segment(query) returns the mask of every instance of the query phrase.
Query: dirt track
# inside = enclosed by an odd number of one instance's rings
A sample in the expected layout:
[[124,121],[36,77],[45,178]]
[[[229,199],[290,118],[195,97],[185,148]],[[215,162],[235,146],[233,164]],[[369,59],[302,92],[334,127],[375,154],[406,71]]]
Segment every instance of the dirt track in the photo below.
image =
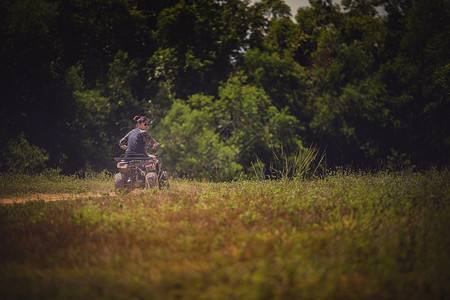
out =
[[[91,197],[93,198],[105,196],[107,195],[103,194],[96,194],[92,193],[86,194],[77,194],[62,193],[58,194],[33,194],[20,197],[4,198],[0,198],[0,203],[5,204],[18,203],[22,203],[30,201],[44,200],[45,202],[52,201],[69,200],[73,200],[83,198],[87,198]],[[107,196],[115,196],[115,192],[110,192]]]

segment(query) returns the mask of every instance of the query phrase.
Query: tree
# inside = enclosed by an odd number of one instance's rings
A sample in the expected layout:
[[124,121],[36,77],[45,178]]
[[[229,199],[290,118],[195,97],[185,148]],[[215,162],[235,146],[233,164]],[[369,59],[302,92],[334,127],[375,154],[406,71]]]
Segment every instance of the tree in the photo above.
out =
[[282,148],[291,149],[301,147],[301,141],[295,136],[295,128],[297,120],[284,109],[280,110],[273,106],[267,96],[262,89],[246,84],[245,77],[238,75],[232,77],[220,87],[218,98],[200,94],[191,95],[186,104],[177,100],[172,106],[166,117],[160,122],[155,130],[154,134],[161,137],[164,145],[163,152],[167,168],[179,174],[204,177],[222,180],[230,180],[242,173],[252,173],[252,163],[259,159],[269,167],[273,151],[281,151]]
[[262,11],[263,15],[268,19],[270,19],[289,18],[291,15],[291,11],[289,6],[282,0],[260,0],[262,1],[256,3],[255,6]]
[[156,33],[157,40],[161,50],[169,49],[176,59],[175,76],[174,80],[175,94],[181,98],[186,98],[190,95],[201,91],[210,94],[216,92],[220,82],[226,79],[235,61],[239,60],[248,38],[249,30],[249,21],[252,17],[252,11],[248,9],[248,1],[233,0],[220,2],[205,0],[197,1],[188,0],[180,1],[175,5],[162,11],[158,17],[158,29]]
[[[191,107],[187,104],[177,100],[173,104],[168,113],[154,131],[154,135],[163,142],[162,151],[166,168],[170,173],[183,177],[187,177],[204,178],[216,180],[230,180],[238,176],[243,167],[237,162],[237,157],[239,152],[235,145],[227,145],[215,131],[209,112]],[[192,98],[204,98],[206,102],[210,97],[198,95]]]
[[308,94],[309,84],[306,72],[291,56],[280,57],[279,52],[270,53],[257,50],[249,50],[246,54],[242,67],[248,79],[249,83],[263,89],[269,97],[272,104],[279,109],[286,109],[299,120],[300,120],[303,128],[307,125],[307,121],[310,117],[310,112],[308,106]]
[[[312,88],[309,95],[311,114],[309,126],[313,135],[323,147],[327,147],[328,154],[327,159],[329,164],[365,164],[376,163],[386,154],[382,140],[386,142],[386,136],[389,110],[387,108],[386,87],[377,73],[382,57],[384,41],[386,35],[381,21],[354,7],[345,13],[339,13],[328,6],[323,7],[329,17],[320,17],[321,13],[315,12],[319,6],[319,2],[315,2],[312,12],[314,23],[311,23],[311,15],[306,20],[305,30],[313,34],[317,43],[311,55],[310,65],[307,70],[312,80]],[[316,24],[315,30],[310,29],[311,24]]]
[[395,123],[393,130],[395,142],[392,147],[397,153],[409,153],[412,161],[427,165],[435,163],[448,163],[449,139],[450,125],[445,112],[449,110],[450,104],[448,94],[440,79],[449,62],[450,55],[448,38],[446,36],[450,29],[450,7],[446,1],[396,1],[394,6],[391,2],[382,1],[388,14],[385,21],[390,33],[386,42],[389,58],[381,69],[382,78],[386,85],[392,108],[391,113]]

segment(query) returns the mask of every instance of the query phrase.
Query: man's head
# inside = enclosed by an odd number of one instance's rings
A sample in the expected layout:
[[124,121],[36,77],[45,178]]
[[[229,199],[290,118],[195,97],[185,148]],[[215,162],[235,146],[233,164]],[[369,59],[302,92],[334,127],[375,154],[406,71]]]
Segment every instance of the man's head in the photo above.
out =
[[150,123],[148,118],[144,116],[136,116],[132,119],[137,122],[137,127],[141,129],[148,129]]

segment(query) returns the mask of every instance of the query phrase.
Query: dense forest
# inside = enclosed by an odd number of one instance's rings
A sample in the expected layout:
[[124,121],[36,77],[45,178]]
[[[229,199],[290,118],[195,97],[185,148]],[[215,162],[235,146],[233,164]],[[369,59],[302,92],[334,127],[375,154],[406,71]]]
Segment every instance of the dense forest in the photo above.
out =
[[46,168],[54,168],[66,173],[115,169],[113,157],[122,153],[117,141],[134,127],[132,116],[144,114],[153,121],[149,131],[162,145],[159,151],[169,172],[182,176],[227,180],[253,173],[256,164],[267,169],[277,159],[290,157],[314,147],[325,153],[324,167],[351,166],[358,168],[417,169],[448,165],[450,154],[449,116],[450,108],[450,2],[445,0],[342,0],[340,4],[327,0],[310,0],[310,6],[293,11],[281,0],[121,0],[1,0],[0,5],[0,98],[2,171],[39,172]]

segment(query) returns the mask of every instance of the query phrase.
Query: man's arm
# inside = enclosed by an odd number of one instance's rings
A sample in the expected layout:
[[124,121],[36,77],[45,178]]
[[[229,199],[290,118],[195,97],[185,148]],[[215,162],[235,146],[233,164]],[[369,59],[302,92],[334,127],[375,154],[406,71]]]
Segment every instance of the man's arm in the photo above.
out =
[[128,142],[128,137],[130,133],[130,132],[119,141],[119,145],[122,149],[126,149]]
[[151,136],[150,135],[147,131],[143,130],[141,130],[141,135],[143,136],[144,142],[149,144],[153,146],[153,148],[154,148],[160,144]]

